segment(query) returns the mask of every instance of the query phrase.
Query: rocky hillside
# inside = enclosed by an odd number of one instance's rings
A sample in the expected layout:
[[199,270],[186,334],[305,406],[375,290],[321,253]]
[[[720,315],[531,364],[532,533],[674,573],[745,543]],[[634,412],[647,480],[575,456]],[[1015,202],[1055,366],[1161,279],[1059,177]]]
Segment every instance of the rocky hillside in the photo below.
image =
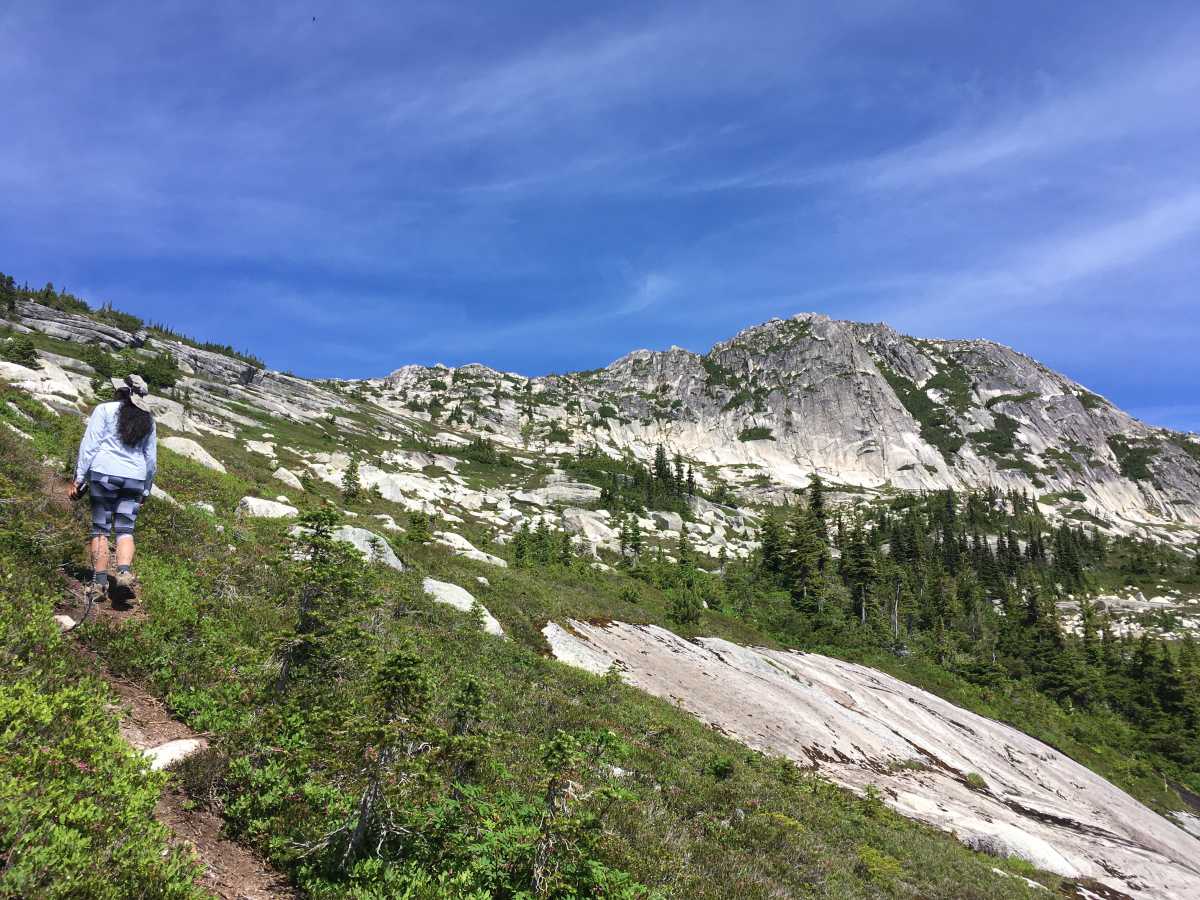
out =
[[[603,369],[534,379],[473,364],[457,368],[406,366],[381,379],[317,383],[277,372],[167,338],[140,335],[27,301],[19,307],[18,327],[74,343],[169,352],[184,375],[174,393],[188,404],[159,400],[159,415],[179,431],[229,433],[230,426],[248,424],[239,403],[297,422],[332,418],[333,426],[399,435],[440,424],[438,438],[451,443],[482,435],[521,453],[561,455],[592,447],[615,457],[627,452],[648,463],[659,445],[684,458],[705,492],[724,486],[745,502],[785,503],[817,473],[831,485],[857,494],[987,486],[1024,491],[1041,503],[1047,516],[1092,524],[1112,533],[1141,533],[1184,547],[1200,539],[1200,438],[1143,424],[1082,386],[1009,348],[986,341],[937,341],[906,337],[883,324],[859,324],[808,313],[755,326],[699,355],[682,349],[634,351]],[[50,357],[37,389],[60,402],[87,403],[89,375],[75,360]],[[390,493],[471,506],[473,500],[412,479],[390,480],[369,468],[364,477]],[[553,488],[525,500],[592,500],[587,491]],[[344,459],[320,460],[327,478],[339,478]],[[349,418],[347,398],[370,404]],[[579,530],[594,539],[604,532],[590,523]],[[498,528],[515,519],[492,520]]]
[[[165,469],[142,521],[148,614],[134,641],[103,634],[94,642],[121,668],[151,676],[197,731],[238,762],[224,783],[196,788],[203,797],[220,793],[254,845],[312,889],[338,896],[348,872],[311,869],[294,848],[343,824],[329,817],[358,804],[363,750],[337,720],[343,708],[369,715],[377,660],[360,643],[420,647],[462,677],[483,681],[505,727],[504,756],[480,780],[518,769],[529,797],[545,790],[545,772],[528,766],[557,728],[616,731],[635,748],[634,762],[598,768],[599,777],[642,793],[645,812],[623,818],[611,859],[666,896],[719,896],[731,877],[745,896],[792,896],[819,882],[822,896],[962,896],[958,879],[971,859],[972,896],[1019,896],[1047,885],[1122,896],[1173,897],[1200,889],[1194,821],[1184,810],[1200,781],[1191,735],[1200,716],[1200,663],[1149,639],[1176,639],[1199,626],[1192,555],[1200,532],[1200,446],[1195,437],[1148,427],[1024,356],[992,343],[912,340],[886,328],[807,315],[754,327],[706,353],[636,351],[602,370],[532,379],[479,366],[402,368],[381,379],[315,381],[269,370],[251,355],[195,342],[109,310],[93,311],[21,297],[0,340],[2,436],[65,467],[80,416],[104,395],[105,375],[138,369],[151,381]],[[356,673],[295,703],[314,746],[275,791],[274,748],[297,738],[276,714],[280,635],[293,637],[279,568],[296,564],[299,516],[329,514],[329,538],[362,551],[352,584],[372,573],[390,616],[364,606],[362,623],[336,630]],[[810,839],[817,809],[849,804],[826,829],[892,829],[904,833],[883,857],[870,846],[796,862],[789,847]],[[785,502],[796,559],[808,521],[815,602],[798,574],[771,564],[765,546]],[[866,666],[788,649],[826,645],[954,697],[957,706]],[[301,790],[335,799],[297,816],[258,800]],[[736,780],[761,764],[726,738],[799,765],[769,770],[752,790]],[[986,857],[946,849],[884,806],[953,834]],[[829,487],[829,521],[794,496],[817,473]],[[553,656],[597,674],[612,672],[644,694],[554,664]],[[1102,649],[1096,626],[1099,590],[1111,591]],[[850,790],[796,787],[802,769]],[[439,841],[417,818],[405,826],[427,850]],[[938,488],[993,490],[959,498],[917,495]],[[449,850],[427,864],[462,870]],[[664,854],[675,874],[659,882]],[[1154,542],[1104,539],[1134,533]]]
[[723,481],[749,501],[781,502],[816,473],[838,486],[871,491],[982,487],[1017,488],[1043,500],[1047,513],[1093,523],[1122,533],[1151,531],[1183,545],[1200,535],[1200,438],[1142,424],[1090,391],[1009,348],[986,341],[936,341],[905,337],[887,326],[836,321],[822,315],[804,314],[752,327],[701,355],[677,348],[661,352],[636,350],[601,370],[528,380],[475,365],[452,370],[408,366],[375,383],[382,405],[400,411],[433,404],[511,442],[541,438],[559,451],[593,442],[609,453],[629,450],[645,460],[659,443],[697,463],[707,486]]

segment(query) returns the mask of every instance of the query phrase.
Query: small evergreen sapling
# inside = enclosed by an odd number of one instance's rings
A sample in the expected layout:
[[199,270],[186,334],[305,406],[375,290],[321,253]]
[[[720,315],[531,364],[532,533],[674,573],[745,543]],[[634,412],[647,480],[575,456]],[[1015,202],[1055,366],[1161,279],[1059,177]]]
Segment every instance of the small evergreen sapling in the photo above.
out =
[[342,479],[341,489],[344,500],[351,502],[358,500],[361,495],[361,483],[359,469],[359,463],[357,458],[352,458],[349,463]]

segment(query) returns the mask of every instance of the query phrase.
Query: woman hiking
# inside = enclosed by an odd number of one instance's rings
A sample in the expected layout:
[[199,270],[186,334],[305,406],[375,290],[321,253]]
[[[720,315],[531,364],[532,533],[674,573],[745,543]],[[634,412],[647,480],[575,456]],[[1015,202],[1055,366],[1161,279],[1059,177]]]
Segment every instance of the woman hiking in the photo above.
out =
[[89,544],[94,577],[88,591],[89,601],[101,601],[109,589],[109,534],[116,537],[116,570],[114,581],[125,597],[133,597],[134,578],[131,568],[135,549],[133,535],[138,510],[151,491],[156,469],[156,431],[154,419],[145,400],[148,390],[146,382],[139,375],[129,375],[124,378],[111,378],[117,400],[100,404],[91,415],[79,449],[75,478],[71,491],[72,500],[87,491],[90,495],[92,524]]

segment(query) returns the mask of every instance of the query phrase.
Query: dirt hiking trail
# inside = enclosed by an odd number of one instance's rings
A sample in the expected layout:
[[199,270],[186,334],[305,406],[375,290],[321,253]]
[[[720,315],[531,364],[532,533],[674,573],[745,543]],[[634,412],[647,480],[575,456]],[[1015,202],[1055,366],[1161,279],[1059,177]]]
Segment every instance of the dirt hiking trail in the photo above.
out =
[[[181,789],[169,782],[155,810],[156,818],[172,831],[174,844],[190,847],[204,868],[198,884],[223,900],[267,900],[298,897],[283,875],[274,870],[252,850],[222,836],[223,819],[215,812],[193,806]],[[96,652],[77,639],[69,643],[91,671],[108,684],[116,699],[112,709],[119,719],[120,733],[130,747],[146,756],[154,769],[165,769],[207,748],[207,739],[172,717],[162,703],[140,684],[113,674]],[[76,629],[76,623],[82,626],[86,603],[85,586],[76,576],[84,576],[84,572],[64,572],[65,594],[56,608],[56,619],[67,638],[77,638],[85,632]],[[145,619],[145,613],[136,596],[115,604],[107,600],[93,604],[87,619],[88,624],[103,620],[117,627],[132,619]],[[52,502],[70,505],[66,485],[57,480],[47,485]]]

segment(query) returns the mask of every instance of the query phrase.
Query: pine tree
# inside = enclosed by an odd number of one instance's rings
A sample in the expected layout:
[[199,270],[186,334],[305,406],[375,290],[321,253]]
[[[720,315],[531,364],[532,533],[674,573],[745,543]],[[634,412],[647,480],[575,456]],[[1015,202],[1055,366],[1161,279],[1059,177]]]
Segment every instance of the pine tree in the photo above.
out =
[[343,476],[341,488],[343,497],[345,501],[349,502],[357,500],[360,496],[361,492],[361,483],[359,473],[359,464],[357,459],[352,457]]
[[640,556],[644,545],[640,524],[636,516],[631,516],[629,523],[628,547],[631,553],[636,557]]
[[409,525],[405,540],[411,543],[427,543],[432,540],[432,528],[429,516],[423,512],[414,511],[409,514]]
[[535,561],[542,565],[550,564],[552,554],[550,532],[544,516],[539,522],[534,532],[532,543],[532,555]]
[[689,588],[694,587],[696,579],[696,570],[693,550],[685,528],[680,534],[677,546],[678,570],[681,582]]
[[763,570],[770,576],[778,576],[783,570],[784,555],[783,536],[779,521],[774,515],[766,515],[760,534],[760,559]]
[[0,306],[2,306],[6,315],[14,315],[16,312],[18,296],[19,296],[15,282],[12,276],[0,273]]
[[663,446],[660,443],[656,448],[653,469],[653,474],[654,480],[663,485],[668,484],[671,479],[671,471],[666,452]]
[[817,473],[812,474],[808,490],[808,507],[814,519],[820,524],[822,535],[825,536],[826,507],[823,482]]
[[876,576],[876,568],[873,556],[866,542],[861,526],[856,525],[850,536],[843,553],[840,567],[841,575],[850,592],[852,602],[862,624],[866,624],[868,599]]
[[530,548],[531,536],[528,521],[523,521],[513,539],[513,551],[514,563],[516,567],[521,567],[530,563]]
[[825,591],[824,576],[828,558],[828,552],[823,533],[823,526],[810,509],[798,508],[788,521],[783,563],[784,580],[792,597],[793,606],[803,612],[811,613],[822,609]]

